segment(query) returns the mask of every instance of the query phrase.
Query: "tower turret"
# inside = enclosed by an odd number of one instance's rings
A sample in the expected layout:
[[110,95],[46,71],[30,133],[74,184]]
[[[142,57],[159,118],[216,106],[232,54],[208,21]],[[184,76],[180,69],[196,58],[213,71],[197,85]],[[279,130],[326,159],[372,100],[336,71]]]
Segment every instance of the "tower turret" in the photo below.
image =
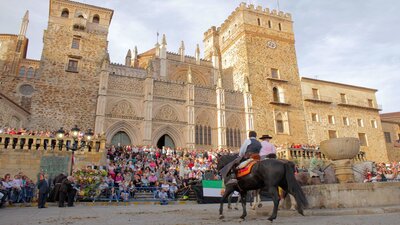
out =
[[29,21],[29,10],[27,10],[23,18],[20,29],[19,35],[19,39],[22,40],[26,35],[26,33]]
[[132,59],[131,54],[131,50],[129,49],[126,56],[125,61],[125,66],[131,66],[131,57]]
[[179,53],[181,58],[181,62],[184,62],[185,60],[185,50],[184,41],[181,41],[181,45],[179,49]]

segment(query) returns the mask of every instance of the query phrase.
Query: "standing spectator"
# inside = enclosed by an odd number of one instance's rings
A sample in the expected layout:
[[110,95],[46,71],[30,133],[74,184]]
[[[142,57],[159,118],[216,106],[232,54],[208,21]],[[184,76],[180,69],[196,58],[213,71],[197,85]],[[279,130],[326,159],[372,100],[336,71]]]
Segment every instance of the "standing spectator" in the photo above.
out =
[[37,187],[39,191],[38,196],[38,208],[46,208],[45,204],[46,202],[47,197],[49,190],[48,184],[46,180],[45,179],[43,174],[40,174],[40,176],[39,180],[37,184]]

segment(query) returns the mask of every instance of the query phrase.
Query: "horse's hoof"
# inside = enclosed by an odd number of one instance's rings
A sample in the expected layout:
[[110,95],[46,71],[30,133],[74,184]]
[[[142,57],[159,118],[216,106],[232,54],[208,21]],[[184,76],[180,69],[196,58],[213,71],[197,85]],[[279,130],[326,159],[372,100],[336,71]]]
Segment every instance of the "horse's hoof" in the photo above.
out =
[[233,208],[236,210],[239,210],[239,208],[237,207]]
[[263,206],[260,202],[260,204],[258,204],[258,208],[261,208]]
[[272,222],[270,223],[272,223],[274,219],[270,217],[267,219]]
[[245,217],[240,217],[239,222],[244,222],[245,221]]
[[225,216],[221,215],[220,214],[219,219],[224,219],[224,217]]

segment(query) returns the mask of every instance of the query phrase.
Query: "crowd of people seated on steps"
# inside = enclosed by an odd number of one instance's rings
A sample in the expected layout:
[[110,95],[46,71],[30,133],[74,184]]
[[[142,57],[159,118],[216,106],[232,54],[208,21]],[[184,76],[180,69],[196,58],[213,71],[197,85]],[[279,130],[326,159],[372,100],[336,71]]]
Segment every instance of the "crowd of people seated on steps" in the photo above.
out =
[[[118,201],[128,201],[136,197],[139,192],[145,192],[152,193],[154,199],[158,199],[166,192],[168,199],[176,199],[177,190],[187,189],[192,181],[199,181],[203,179],[220,179],[216,170],[216,159],[217,155],[231,151],[227,150],[198,150],[174,149],[167,147],[160,149],[153,146],[126,146],[116,145],[109,148],[107,152],[107,165],[103,167],[92,166],[84,170],[93,171],[87,174],[98,174],[94,177],[89,179],[82,176],[82,170],[75,172],[77,184],[83,186],[81,193],[82,196],[89,196],[93,198],[93,201],[99,200]],[[89,190],[84,187],[88,180],[97,181],[97,185],[91,185],[97,190]]]

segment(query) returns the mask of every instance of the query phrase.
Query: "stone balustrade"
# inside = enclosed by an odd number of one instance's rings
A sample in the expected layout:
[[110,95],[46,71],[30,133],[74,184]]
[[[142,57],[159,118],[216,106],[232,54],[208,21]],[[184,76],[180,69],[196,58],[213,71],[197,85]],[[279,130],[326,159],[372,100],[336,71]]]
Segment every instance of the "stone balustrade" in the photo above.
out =
[[[311,160],[314,156],[316,154],[317,150],[313,149],[293,148],[289,148],[285,149],[278,149],[277,152],[277,157],[282,159],[293,160],[297,160],[304,161]],[[352,159],[355,161],[365,161],[365,153],[363,152],[359,152],[355,158]],[[321,152],[321,156],[323,160],[328,160],[328,158],[322,153]]]
[[18,135],[0,134],[0,150],[5,149],[9,150],[11,149],[16,150],[39,151],[37,150],[54,151],[70,151],[71,147],[75,144],[79,152],[105,152],[106,142],[105,137],[102,137],[88,141],[89,140],[78,140],[75,142],[73,138],[66,137],[62,139],[59,139],[51,137],[36,136],[22,135]]

